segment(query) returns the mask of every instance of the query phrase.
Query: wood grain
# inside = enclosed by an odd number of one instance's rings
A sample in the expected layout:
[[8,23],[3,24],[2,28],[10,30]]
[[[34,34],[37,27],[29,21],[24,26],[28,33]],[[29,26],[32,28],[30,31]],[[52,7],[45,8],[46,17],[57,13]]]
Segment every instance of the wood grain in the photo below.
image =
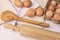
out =
[[39,39],[46,40],[60,40],[60,33],[58,33],[46,30],[40,28],[32,27],[34,26],[23,25],[18,27],[8,24],[4,24],[5,29],[6,28],[13,29],[19,32],[20,32],[21,35],[28,37]]

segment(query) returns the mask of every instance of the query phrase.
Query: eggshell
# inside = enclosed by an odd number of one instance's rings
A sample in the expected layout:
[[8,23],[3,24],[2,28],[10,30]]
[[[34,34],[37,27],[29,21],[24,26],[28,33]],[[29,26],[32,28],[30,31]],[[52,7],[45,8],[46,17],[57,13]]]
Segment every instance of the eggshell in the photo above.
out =
[[49,5],[48,10],[53,11],[55,10],[55,6],[51,5]]
[[46,20],[47,19],[51,19],[52,18],[54,13],[51,11],[47,11],[45,15]]
[[56,9],[56,13],[60,14],[60,9]]
[[60,14],[54,14],[53,18],[58,21],[60,20]]
[[56,23],[60,24],[60,14],[55,14],[52,19],[53,22]]
[[30,8],[32,4],[31,0],[25,0],[24,2],[24,6],[28,8],[29,6]]
[[54,13],[51,11],[47,11],[46,14],[47,17],[51,18],[52,17]]
[[51,0],[51,5],[55,5],[56,7],[57,2],[54,0],[52,2]]
[[30,17],[36,16],[35,15],[35,9],[31,8],[27,11],[27,14],[26,15]]
[[57,8],[60,8],[60,2],[57,6]]
[[42,7],[38,7],[36,10],[36,15],[38,16],[42,16],[43,15],[44,9]]
[[20,0],[14,0],[14,2],[15,6],[19,7],[23,7],[23,2]]

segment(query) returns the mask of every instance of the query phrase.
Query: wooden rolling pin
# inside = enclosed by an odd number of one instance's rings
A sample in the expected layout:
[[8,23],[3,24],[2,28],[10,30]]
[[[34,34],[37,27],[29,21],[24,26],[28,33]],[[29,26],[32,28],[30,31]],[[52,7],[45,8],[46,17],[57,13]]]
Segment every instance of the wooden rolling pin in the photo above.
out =
[[24,36],[33,38],[40,39],[40,38],[44,40],[60,40],[60,33],[58,33],[46,30],[40,28],[32,27],[34,26],[23,25],[18,27],[8,24],[4,24],[4,27],[7,28],[15,30],[19,32],[20,32],[20,34]]

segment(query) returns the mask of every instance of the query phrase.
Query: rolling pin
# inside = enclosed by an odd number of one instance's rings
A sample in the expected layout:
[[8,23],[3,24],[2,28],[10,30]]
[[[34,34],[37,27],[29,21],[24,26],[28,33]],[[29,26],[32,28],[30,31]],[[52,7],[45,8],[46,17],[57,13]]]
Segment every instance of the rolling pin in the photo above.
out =
[[19,26],[17,27],[13,25],[8,24],[4,24],[4,27],[7,28],[15,30],[19,32],[20,32],[21,35],[28,37],[39,39],[48,40],[60,40],[60,33],[58,33],[46,30],[39,28],[31,26],[25,25]]

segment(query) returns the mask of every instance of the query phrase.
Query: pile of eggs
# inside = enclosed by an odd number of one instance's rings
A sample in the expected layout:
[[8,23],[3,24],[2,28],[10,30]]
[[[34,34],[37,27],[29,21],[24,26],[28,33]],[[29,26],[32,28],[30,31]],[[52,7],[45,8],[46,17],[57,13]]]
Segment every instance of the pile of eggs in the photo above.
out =
[[45,13],[44,12],[43,8],[39,6],[40,7],[38,7],[35,9],[31,8],[28,10],[26,15],[29,17],[40,16],[41,16]]
[[[44,16],[46,20],[47,19],[51,20],[56,23],[60,23],[60,3],[56,3],[58,2],[55,0],[51,0],[51,1],[48,7],[47,6],[47,10],[45,14],[44,13],[45,10],[41,7],[39,5],[39,7],[35,9],[31,8],[28,10],[26,14],[28,17],[39,16],[46,15]],[[14,0],[14,4],[18,7],[24,7],[28,8],[32,6],[32,4],[31,0],[26,0],[23,2],[20,0]]]
[[32,6],[32,4],[31,0],[24,0],[24,2],[21,0],[14,0],[14,3],[16,7],[24,7],[28,8]]
[[41,7],[39,7],[35,9],[31,8],[28,10],[26,15],[29,17],[38,16],[39,16],[46,15],[44,16],[45,18],[46,19],[51,20],[56,23],[60,23],[60,3],[56,3],[58,2],[56,0],[52,0],[47,8],[47,10],[45,14],[44,13],[44,9]]
[[49,5],[45,14],[45,19],[47,19],[51,20],[56,23],[60,23],[60,3],[57,3],[56,0],[52,0],[54,1],[51,1],[50,5]]

